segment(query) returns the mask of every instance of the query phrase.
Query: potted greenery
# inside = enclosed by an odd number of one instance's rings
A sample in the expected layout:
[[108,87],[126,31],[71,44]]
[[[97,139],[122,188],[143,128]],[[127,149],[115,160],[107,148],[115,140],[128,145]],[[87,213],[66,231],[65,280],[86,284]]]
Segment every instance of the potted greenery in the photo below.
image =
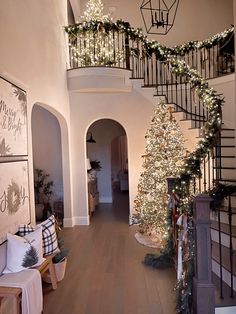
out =
[[[60,236],[61,227],[59,225],[57,221],[56,222],[56,230],[58,241],[58,246],[60,251],[54,256],[52,260],[55,268],[55,271],[57,279],[58,282],[62,280],[63,280],[65,273],[67,263],[68,249],[65,249],[63,240]],[[46,273],[43,278],[45,282],[50,283],[51,283],[50,273]]]
[[102,168],[100,164],[100,161],[96,160],[92,160],[90,161],[91,167],[91,168],[97,171],[100,171]]
[[48,180],[48,179],[50,175],[43,170],[42,169],[38,169],[36,168],[34,172],[35,172],[34,181],[35,197],[35,201],[36,215],[37,220],[42,220],[47,218],[48,212],[50,213],[52,212],[52,208],[50,202],[53,191],[52,189],[54,184],[52,180]]
[[100,161],[96,160],[92,160],[90,161],[91,167],[91,168],[88,173],[89,173],[89,175],[92,180],[95,179],[96,179],[97,176],[97,172],[101,170],[102,168],[100,164]]

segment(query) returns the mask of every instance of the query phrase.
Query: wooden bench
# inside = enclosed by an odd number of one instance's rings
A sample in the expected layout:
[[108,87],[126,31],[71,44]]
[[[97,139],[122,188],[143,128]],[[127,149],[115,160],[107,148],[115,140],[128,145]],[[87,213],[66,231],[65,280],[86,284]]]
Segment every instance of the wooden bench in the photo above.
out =
[[11,301],[12,307],[11,305],[12,310],[12,314],[19,314],[20,312],[20,304],[22,291],[21,288],[11,287],[1,287],[0,285],[0,313],[2,313],[1,309],[2,307],[2,303],[5,298],[9,300],[10,303]]
[[[20,307],[21,297],[22,293],[21,288],[5,287],[1,287],[0,285],[0,314],[1,312],[1,304],[5,298],[9,299],[9,301],[13,302],[12,305],[13,310],[12,314],[19,314],[20,312]],[[54,253],[54,255],[50,255],[45,257],[45,261],[39,266],[34,268],[36,269],[40,272],[41,276],[47,271],[49,272],[51,280],[51,282],[53,290],[57,289],[57,279],[55,271],[55,268],[53,263],[52,260],[55,255]]]

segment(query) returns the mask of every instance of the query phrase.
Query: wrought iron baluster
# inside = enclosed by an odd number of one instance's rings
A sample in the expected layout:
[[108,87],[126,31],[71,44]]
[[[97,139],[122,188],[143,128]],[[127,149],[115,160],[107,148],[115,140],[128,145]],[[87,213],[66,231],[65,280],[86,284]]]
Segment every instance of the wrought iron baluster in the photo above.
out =
[[232,214],[231,199],[231,195],[229,195],[228,215],[229,229],[229,235],[230,239],[229,243],[230,255],[230,281],[231,283],[230,288],[231,292],[230,293],[230,297],[233,298],[234,296],[233,278],[233,257],[234,251],[233,251],[232,234]]
[[223,274],[222,257],[222,247],[221,230],[221,221],[220,210],[218,210],[218,231],[219,247],[219,255],[220,271],[220,298],[222,299],[224,298],[223,293]]

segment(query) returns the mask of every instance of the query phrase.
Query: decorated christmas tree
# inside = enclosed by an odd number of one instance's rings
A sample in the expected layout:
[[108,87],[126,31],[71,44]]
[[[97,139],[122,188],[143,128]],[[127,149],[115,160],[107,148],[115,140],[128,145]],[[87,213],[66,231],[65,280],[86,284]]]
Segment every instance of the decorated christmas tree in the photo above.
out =
[[146,134],[146,149],[144,157],[143,167],[143,171],[140,178],[138,186],[138,193],[134,202],[135,203],[134,207],[136,211],[134,218],[139,224],[139,233],[150,236],[153,242],[155,242],[163,249],[168,236],[167,213],[168,215],[167,203],[168,199],[167,188],[167,183],[166,179],[170,177],[177,177],[183,165],[183,159],[185,155],[184,142],[184,138],[176,121],[172,114],[171,110],[162,101],[155,110],[151,125]]
[[119,66],[121,61],[123,61],[124,57],[121,51],[117,48],[119,45],[122,46],[122,42],[119,43],[120,39],[118,37],[116,32],[113,32],[110,28],[108,32],[104,27],[104,24],[108,24],[112,22],[110,17],[104,13],[104,8],[101,0],[89,0],[86,6],[86,10],[81,18],[82,23],[87,28],[86,32],[80,32],[76,38],[75,37],[75,42],[71,42],[71,48],[73,55],[73,60],[75,60],[78,66],[112,66],[116,65]]
[[104,12],[104,7],[101,1],[102,0],[89,0],[87,4],[86,5],[86,11],[85,11],[83,16],[81,17],[83,21],[87,22],[96,21],[105,22],[110,20],[108,15],[105,15]]

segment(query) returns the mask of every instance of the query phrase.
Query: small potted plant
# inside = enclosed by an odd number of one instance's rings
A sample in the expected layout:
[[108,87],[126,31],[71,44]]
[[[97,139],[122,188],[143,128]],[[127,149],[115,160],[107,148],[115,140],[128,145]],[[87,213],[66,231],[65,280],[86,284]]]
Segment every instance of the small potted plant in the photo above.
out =
[[91,170],[88,171],[90,172],[88,172],[91,178],[92,179],[96,179],[97,175],[97,172],[101,170],[102,168],[100,164],[100,161],[96,160],[91,160],[90,162],[91,166]]
[[[60,251],[54,256],[52,260],[55,268],[55,271],[57,279],[58,282],[62,280],[63,280],[65,273],[67,263],[68,249],[65,249],[63,240],[60,236],[59,234],[61,230],[61,228],[56,220],[56,230],[58,241],[58,246]],[[50,283],[51,283],[51,279],[49,273],[46,273],[43,278],[45,282]]]
[[51,215],[52,209],[50,202],[53,192],[53,190],[52,190],[54,183],[52,180],[47,180],[50,175],[43,170],[41,169],[35,169],[35,178],[34,182],[35,196],[35,200],[36,216],[37,220],[42,220],[47,218],[49,212]]
[[92,160],[90,161],[91,167],[91,168],[97,171],[100,171],[102,168],[100,164],[100,161],[96,160]]

